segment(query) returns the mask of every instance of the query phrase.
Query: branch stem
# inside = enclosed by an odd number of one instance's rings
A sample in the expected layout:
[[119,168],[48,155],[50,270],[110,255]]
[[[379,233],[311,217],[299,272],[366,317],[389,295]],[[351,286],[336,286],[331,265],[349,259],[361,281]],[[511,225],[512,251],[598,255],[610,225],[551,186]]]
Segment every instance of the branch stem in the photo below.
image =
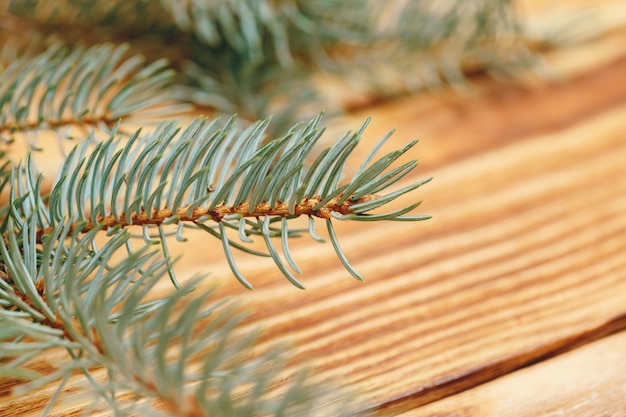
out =
[[[366,195],[354,201],[348,199],[338,205],[338,202],[342,196],[338,196],[317,209],[316,207],[323,200],[319,197],[306,198],[296,205],[290,211],[288,202],[277,202],[273,207],[264,202],[256,206],[251,211],[248,203],[243,203],[236,206],[229,206],[225,204],[221,204],[212,209],[201,207],[195,208],[190,214],[187,207],[181,207],[176,210],[166,209],[155,210],[149,215],[143,210],[127,218],[126,214],[122,213],[117,216],[111,215],[99,218],[97,225],[90,221],[75,223],[72,229],[80,227],[81,232],[85,233],[99,226],[103,231],[115,227],[125,228],[130,226],[159,225],[170,223],[167,219],[178,218],[177,222],[196,222],[201,219],[209,219],[219,223],[226,216],[238,215],[242,217],[256,218],[264,216],[276,217],[299,216],[310,216],[325,219],[332,219],[332,212],[344,215],[352,214],[351,206],[360,203],[373,200],[378,196]],[[51,232],[52,228],[41,229],[37,234],[37,240],[41,242],[41,237]]]

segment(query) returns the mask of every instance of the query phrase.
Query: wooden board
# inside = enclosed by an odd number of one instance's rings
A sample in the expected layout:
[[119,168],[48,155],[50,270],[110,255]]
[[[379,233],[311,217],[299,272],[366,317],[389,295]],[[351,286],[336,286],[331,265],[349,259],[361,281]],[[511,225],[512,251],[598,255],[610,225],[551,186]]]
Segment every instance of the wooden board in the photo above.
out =
[[[364,285],[348,282],[342,273],[325,268],[324,256],[304,248],[298,258],[311,257],[304,274],[311,291],[301,294],[271,286],[247,297],[260,311],[254,319],[273,330],[270,337],[285,335],[297,344],[301,357],[314,361],[319,376],[358,390],[367,406],[396,413],[473,386],[576,345],[579,337],[586,340],[622,329],[626,292],[625,269],[626,185],[623,163],[626,152],[626,141],[622,133],[626,116],[626,107],[610,104],[603,110],[581,109],[552,128],[529,118],[528,126],[515,119],[513,108],[537,108],[535,101],[554,99],[552,88],[543,92],[514,94],[507,106],[486,102],[484,114],[475,108],[473,117],[465,119],[463,110],[433,137],[425,133],[421,149],[425,175],[434,175],[434,182],[418,193],[425,202],[422,210],[435,216],[425,224],[385,226],[384,231],[350,225],[340,230],[345,248],[353,262],[369,279]],[[479,135],[471,121],[482,115],[486,119],[482,128],[493,135]],[[408,104],[403,103],[390,112],[397,122]],[[418,131],[421,118],[406,121]],[[549,114],[537,113],[537,118],[552,121]],[[282,317],[270,307],[276,306],[287,313]],[[520,134],[515,125],[529,130]],[[620,62],[617,73],[626,69]],[[440,164],[433,162],[441,154]]]
[[[366,277],[366,283],[355,282],[341,269],[330,248],[303,241],[294,244],[293,252],[302,267],[306,293],[289,287],[270,265],[243,258],[242,267],[257,289],[250,294],[225,277],[223,293],[236,294],[255,312],[247,324],[265,328],[263,344],[287,340],[292,344],[293,365],[312,364],[315,379],[358,392],[361,407],[385,416],[406,412],[618,331],[625,327],[626,283],[625,279],[626,183],[624,179],[626,92],[620,80],[626,72],[626,59],[619,58],[558,86],[548,85],[529,90],[493,86],[491,91],[473,100],[455,98],[414,98],[367,110],[374,118],[363,152],[392,124],[400,127],[390,148],[418,136],[423,138],[415,153],[424,162],[414,178],[434,175],[434,181],[411,197],[425,200],[418,212],[433,214],[433,220],[418,224],[388,224],[382,227],[347,224],[338,225],[341,242],[351,261]],[[355,127],[365,115],[359,113],[345,122]]]
[[513,417],[556,416],[579,417],[603,416],[619,417],[626,416],[626,362],[623,355],[626,350],[626,333],[622,332],[540,364],[516,372],[486,384],[428,405],[400,414],[403,417],[461,417],[472,416]]

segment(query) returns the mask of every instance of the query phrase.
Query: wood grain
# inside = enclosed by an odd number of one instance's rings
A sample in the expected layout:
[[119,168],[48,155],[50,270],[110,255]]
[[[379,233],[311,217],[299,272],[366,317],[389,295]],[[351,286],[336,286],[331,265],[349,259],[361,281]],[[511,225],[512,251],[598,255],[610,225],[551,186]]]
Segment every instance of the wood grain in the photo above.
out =
[[[395,415],[466,389],[623,329],[626,295],[625,267],[626,191],[623,162],[626,155],[626,141],[622,132],[626,115],[626,91],[622,88],[594,89],[593,74],[588,74],[566,85],[527,91],[502,90],[507,102],[495,93],[450,113],[433,125],[430,113],[420,111],[426,106],[420,98],[371,110],[379,124],[399,124],[395,147],[411,138],[404,135],[405,130],[419,131],[424,139],[417,151],[425,162],[415,175],[434,176],[435,181],[416,193],[425,202],[420,211],[434,215],[432,220],[418,225],[389,224],[382,228],[341,223],[338,233],[351,261],[368,279],[363,285],[349,279],[327,247],[312,246],[310,242],[297,242],[292,250],[302,266],[306,293],[294,290],[268,265],[242,258],[242,271],[254,277],[255,292],[247,293],[225,282],[225,293],[238,293],[246,306],[256,310],[247,324],[265,328],[264,344],[287,340],[293,344],[294,364],[312,363],[315,377],[323,384],[333,383],[359,392],[362,407],[382,415]],[[564,101],[560,112],[538,113],[535,121],[527,111],[527,124],[516,119],[515,109],[541,108],[560,105],[561,93],[577,102]],[[620,59],[595,72],[599,84],[610,74],[625,74],[626,61]],[[374,141],[382,131],[374,126],[367,141]],[[582,88],[581,97],[569,92],[568,88]]]
[[622,332],[535,366],[518,371],[500,379],[465,392],[399,415],[403,417],[460,417],[464,416],[523,417],[543,416],[548,417],[566,416],[571,417],[594,417],[603,416],[620,417],[626,415],[626,363],[623,352],[626,351],[626,333]]
[[[592,73],[567,85],[528,92],[510,93],[508,105],[501,107],[498,95],[472,105],[472,119],[461,113],[436,127],[437,135],[429,136],[429,117],[411,116],[409,101],[380,110],[379,118],[414,127],[426,125],[420,152],[436,181],[419,192],[425,202],[422,210],[434,215],[433,220],[421,225],[388,225],[383,232],[345,225],[342,242],[357,267],[369,278],[365,285],[356,285],[325,269],[326,255],[307,247],[296,254],[306,260],[305,283],[311,287],[307,294],[283,293],[269,282],[248,298],[259,311],[253,319],[269,328],[267,339],[278,339],[283,334],[296,343],[302,357],[315,361],[317,375],[326,380],[338,381],[359,391],[366,404],[390,415],[437,399],[624,328],[624,237],[626,200],[623,161],[626,154],[626,142],[622,133],[626,112],[624,91],[595,90]],[[524,132],[506,129],[507,124],[524,125],[515,118],[514,108],[531,109],[543,101],[557,107],[560,91],[589,83],[582,96],[572,95],[554,114],[537,113],[538,122],[530,120]],[[488,146],[473,121],[483,115],[496,125]],[[626,68],[622,59],[596,72],[601,83],[608,73],[623,74]],[[289,311],[281,320],[278,310]],[[259,300],[267,293],[268,303]]]
[[[421,193],[425,201],[423,209],[435,216],[430,223],[411,226],[387,226],[384,235],[347,226],[343,243],[357,267],[367,272],[368,283],[357,287],[341,280],[311,290],[321,299],[301,301],[299,295],[268,295],[275,305],[288,304],[289,318],[283,321],[257,314],[260,323],[276,326],[276,333],[287,333],[298,345],[303,357],[316,359],[318,375],[356,388],[370,406],[395,412],[423,404],[477,384],[544,357],[575,342],[577,335],[594,334],[624,312],[624,267],[626,183],[621,181],[626,144],[621,133],[626,110],[622,107],[553,134],[522,140],[432,170],[435,182]],[[315,281],[329,280],[324,272],[315,271]],[[617,320],[613,331],[623,328],[623,320]]]

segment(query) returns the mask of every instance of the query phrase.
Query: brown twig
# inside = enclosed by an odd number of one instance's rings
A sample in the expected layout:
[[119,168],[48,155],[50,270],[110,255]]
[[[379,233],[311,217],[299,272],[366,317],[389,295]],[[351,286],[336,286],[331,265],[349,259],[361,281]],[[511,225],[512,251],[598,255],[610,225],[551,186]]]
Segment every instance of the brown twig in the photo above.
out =
[[[143,210],[127,218],[123,213],[118,216],[109,215],[104,217],[100,216],[97,225],[91,221],[76,223],[72,226],[71,231],[78,229],[84,234],[97,227],[106,230],[115,227],[125,228],[131,226],[160,225],[164,223],[167,218],[177,217],[179,222],[195,222],[207,216],[215,222],[220,222],[224,217],[235,214],[250,218],[257,218],[263,216],[279,217],[296,216],[311,216],[326,219],[331,218],[331,211],[344,215],[352,213],[351,207],[355,204],[372,200],[377,196],[367,195],[353,201],[349,199],[338,205],[339,197],[333,199],[318,209],[314,208],[323,200],[319,197],[307,198],[295,205],[293,211],[289,211],[289,204],[285,202],[278,202],[274,207],[264,202],[256,206],[251,211],[248,203],[243,203],[236,206],[219,205],[212,209],[199,207],[194,209],[189,216],[187,207],[180,208],[175,211],[168,209],[155,210],[149,215]],[[36,240],[40,242],[43,236],[52,232],[51,227],[38,231]]]

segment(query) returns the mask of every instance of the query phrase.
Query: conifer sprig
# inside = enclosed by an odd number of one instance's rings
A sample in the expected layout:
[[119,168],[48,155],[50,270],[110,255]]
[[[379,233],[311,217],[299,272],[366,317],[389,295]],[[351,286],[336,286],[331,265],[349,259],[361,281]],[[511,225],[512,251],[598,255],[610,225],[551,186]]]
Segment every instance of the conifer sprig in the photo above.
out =
[[[204,415],[290,415],[307,412],[303,408],[323,400],[324,392],[305,383],[304,374],[295,375],[277,391],[277,376],[286,365],[278,350],[252,355],[250,351],[257,334],[238,335],[234,330],[244,316],[233,307],[222,301],[211,301],[211,290],[191,294],[198,280],[190,280],[169,297],[151,300],[151,290],[168,268],[166,260],[156,258],[147,246],[117,262],[111,261],[112,255],[129,240],[128,230],[118,230],[104,244],[97,247],[94,241],[100,230],[96,229],[84,234],[68,225],[57,225],[40,244],[36,244],[37,226],[34,217],[16,225],[9,217],[4,240],[0,240],[0,256],[4,263],[0,283],[0,376],[23,380],[15,394],[25,393],[56,381],[57,387],[43,414],[52,410],[61,393],[74,381],[73,390],[78,386],[93,400],[85,405],[84,415],[94,412],[113,412],[117,415],[191,416]],[[43,376],[31,369],[32,361],[50,351],[66,353],[66,357],[55,362],[53,371]],[[75,384],[76,374],[85,376],[85,384]]]
[[356,0],[293,1],[257,0],[237,0],[228,2],[208,0],[187,0],[183,1],[161,0],[162,4],[170,13],[176,23],[182,30],[192,33],[204,44],[216,48],[226,45],[240,56],[245,57],[250,61],[257,62],[270,58],[287,67],[293,65],[295,56],[310,57],[321,53],[321,47],[340,42],[365,42],[371,35],[368,30],[373,19],[366,1]]
[[[354,133],[348,132],[311,161],[306,162],[324,131],[320,126],[321,115],[309,123],[295,126],[283,137],[263,143],[269,121],[258,122],[242,131],[236,128],[233,117],[223,126],[216,120],[197,119],[183,129],[174,123],[164,124],[146,135],[138,131],[122,143],[115,134],[92,149],[89,141],[77,145],[69,154],[49,195],[45,196],[29,158],[25,165],[16,167],[11,174],[11,216],[17,224],[27,218],[36,218],[38,242],[60,225],[69,224],[70,229],[85,233],[95,228],[112,232],[131,227],[140,228],[146,243],[160,243],[164,254],[168,254],[166,230],[175,227],[177,239],[184,240],[184,228],[199,228],[222,241],[224,252],[234,274],[247,288],[253,287],[239,271],[232,255],[231,246],[253,254],[272,257],[282,273],[297,287],[304,288],[294,274],[298,269],[288,249],[287,238],[301,235],[302,230],[292,228],[289,221],[302,216],[325,219],[333,245],[340,259],[351,274],[360,278],[342,253],[332,228],[331,219],[373,221],[386,220],[411,221],[424,220],[430,216],[406,216],[418,203],[387,213],[369,213],[422,185],[430,179],[421,180],[391,192],[385,191],[412,170],[418,162],[412,160],[392,169],[387,169],[417,142],[412,142],[375,160],[375,153],[390,135],[386,135],[365,159],[350,181],[343,178],[347,160],[358,144],[367,122]],[[251,236],[261,236],[267,247],[267,255],[244,246],[251,240]],[[283,260],[273,243],[273,237],[282,237]],[[310,221],[309,234],[316,239],[314,223]],[[232,238],[227,229],[235,230],[240,242]],[[177,286],[174,271],[170,267],[170,275]]]
[[[172,84],[174,73],[167,65],[167,60],[163,59],[145,66],[142,56],[125,57],[128,45],[116,46],[105,44],[86,48],[76,48],[71,51],[58,45],[52,46],[39,55],[26,59],[17,59],[4,68],[0,68],[0,135],[5,142],[12,141],[16,132],[32,134],[42,130],[56,131],[59,139],[72,138],[71,127],[81,127],[88,131],[96,129],[109,132],[122,117],[127,123],[147,123],[166,114],[171,118],[187,108],[174,102],[167,87]],[[31,141],[31,149],[36,147],[36,141]]]
[[72,27],[90,34],[86,44],[134,37],[133,47],[154,59],[169,58],[184,76],[179,78],[178,97],[211,108],[221,115],[238,113],[247,123],[272,116],[276,131],[317,113],[321,107],[338,112],[350,104],[326,100],[325,85],[314,80],[320,68],[339,76],[340,80],[376,100],[447,85],[467,87],[466,72],[482,71],[512,80],[528,73],[527,69],[539,64],[532,42],[528,41],[514,4],[509,0],[450,0],[437,2],[417,1],[341,0],[191,0],[173,1],[117,0],[82,2],[50,0],[34,0],[27,2],[11,2],[5,12],[31,23],[44,32],[55,32],[69,45],[76,44],[76,36],[63,36]]

